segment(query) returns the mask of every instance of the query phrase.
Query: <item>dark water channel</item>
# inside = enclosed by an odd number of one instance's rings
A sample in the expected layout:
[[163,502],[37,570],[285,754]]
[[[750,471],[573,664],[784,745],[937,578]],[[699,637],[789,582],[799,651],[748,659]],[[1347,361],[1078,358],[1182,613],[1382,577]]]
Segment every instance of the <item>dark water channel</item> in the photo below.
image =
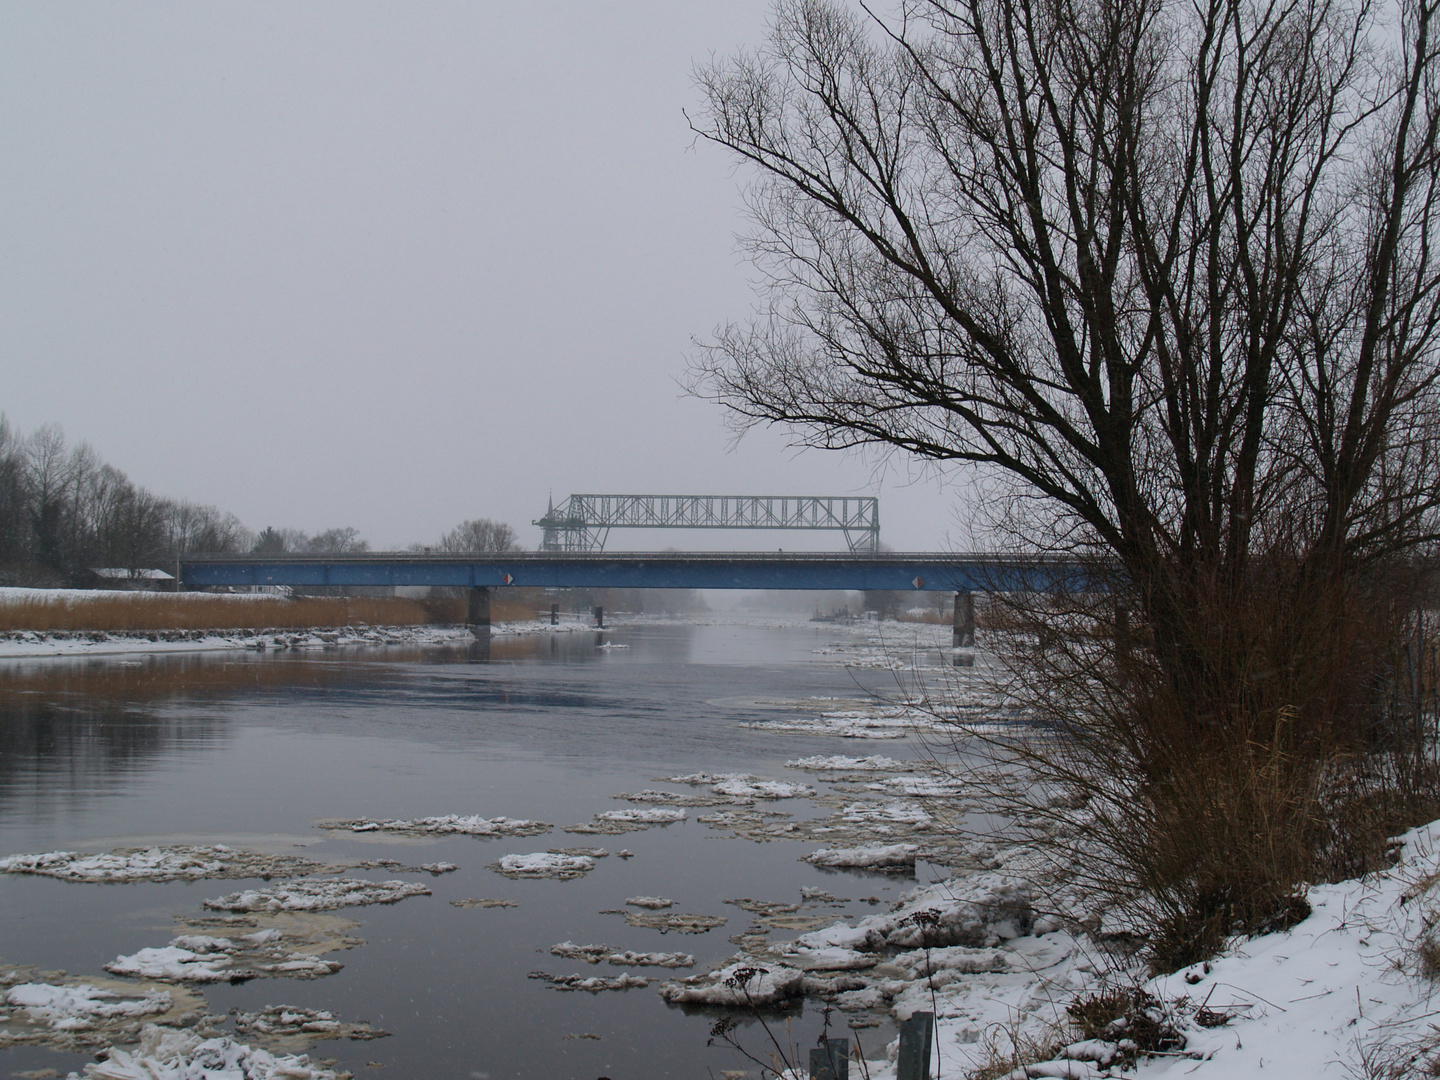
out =
[[[805,884],[857,900],[836,917],[870,914],[860,896],[896,897],[911,881],[826,873],[798,861],[814,844],[740,841],[693,820],[621,836],[573,836],[559,829],[627,804],[612,797],[655,785],[656,778],[699,771],[756,773],[776,779],[808,780],[809,774],[782,768],[786,759],[819,754],[914,756],[906,741],[864,742],[745,729],[741,722],[775,717],[775,701],[857,695],[856,675],[819,650],[837,637],[831,628],[669,624],[619,628],[601,638],[589,632],[493,640],[487,659],[475,649],[235,654],[0,663],[0,854],[174,843],[218,843],[303,854],[325,861],[360,858],[455,862],[460,871],[424,880],[434,895],[338,912],[359,922],[363,946],[330,956],[346,964],[338,974],[312,981],[272,979],[203,988],[213,1013],[281,1004],[327,1009],[393,1033],[379,1042],[321,1042],[313,1055],[337,1059],[358,1076],[572,1080],[717,1076],[744,1063],[705,1042],[714,1017],[669,1008],[651,988],[595,994],[551,991],[527,972],[620,974],[548,954],[559,941],[695,953],[699,969],[736,951],[727,938],[746,929],[751,917],[721,900],[738,896],[794,903]],[[167,944],[177,915],[200,915],[200,902],[251,882],[92,885],[0,874],[0,961],[97,976],[115,955]],[[517,839],[363,840],[314,828],[322,818],[402,818],[455,813],[535,818],[557,825],[549,835]],[[581,845],[631,850],[633,859],[606,858],[579,881],[511,881],[485,868],[503,854]],[[727,926],[699,935],[661,934],[601,913],[638,894],[671,897],[676,911],[727,916]],[[87,1058],[44,1050],[3,1051],[0,1075],[42,1068],[79,1069]],[[468,897],[512,898],[518,908],[456,908],[448,901]],[[794,1020],[796,1039],[808,1046],[820,1022],[813,1011]],[[808,800],[785,800],[776,807],[803,816],[820,812]],[[886,689],[889,673],[869,672],[878,690]]]

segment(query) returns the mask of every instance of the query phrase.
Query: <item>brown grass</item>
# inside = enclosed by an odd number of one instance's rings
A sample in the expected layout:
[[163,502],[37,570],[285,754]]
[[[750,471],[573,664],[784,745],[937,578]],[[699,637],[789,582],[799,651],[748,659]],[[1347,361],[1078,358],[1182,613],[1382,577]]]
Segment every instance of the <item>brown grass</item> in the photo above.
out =
[[[436,597],[422,600],[354,597],[245,598],[204,594],[117,593],[113,596],[78,599],[28,599],[0,603],[0,631],[100,631],[116,633],[174,630],[286,630],[360,625],[393,626],[464,623],[467,615],[464,597]],[[527,597],[502,598],[492,595],[491,619],[497,622],[533,620],[539,616],[535,603]]]

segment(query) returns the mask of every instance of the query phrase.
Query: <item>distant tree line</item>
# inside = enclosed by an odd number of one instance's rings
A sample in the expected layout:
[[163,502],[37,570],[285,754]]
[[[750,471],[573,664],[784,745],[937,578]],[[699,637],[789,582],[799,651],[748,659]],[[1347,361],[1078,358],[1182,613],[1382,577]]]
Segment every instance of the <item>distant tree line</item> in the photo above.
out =
[[25,437],[0,415],[0,581],[11,584],[60,584],[80,581],[89,567],[164,568],[178,555],[202,552],[239,552],[249,549],[253,536],[234,515],[210,506],[157,496],[132,482],[123,471],[103,462],[87,442],[69,445],[60,427],[46,424]]
[[[25,436],[0,414],[0,584],[57,585],[85,583],[88,571],[100,567],[130,569],[171,568],[177,556],[192,554],[352,554],[371,550],[355,527],[332,528],[312,535],[297,529],[268,526],[257,533],[247,529],[235,515],[217,507],[158,496],[131,481],[123,471],[104,462],[88,443],[69,444],[61,428],[50,423]],[[511,526],[486,518],[463,521],[432,545],[412,545],[411,550],[455,553],[520,551],[517,534]]]

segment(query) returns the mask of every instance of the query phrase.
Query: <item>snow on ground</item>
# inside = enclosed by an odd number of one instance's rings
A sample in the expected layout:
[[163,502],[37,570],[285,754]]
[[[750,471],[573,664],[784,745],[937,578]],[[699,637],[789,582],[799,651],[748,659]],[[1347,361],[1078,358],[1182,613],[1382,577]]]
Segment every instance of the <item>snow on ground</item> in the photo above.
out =
[[568,880],[580,877],[594,869],[596,862],[594,857],[551,852],[526,854],[510,854],[489,865],[489,869],[513,879],[549,879]]
[[16,855],[0,858],[0,872],[48,876],[73,881],[100,883],[266,877],[312,873],[323,868],[323,864],[294,855],[276,855],[236,849],[224,845],[186,846],[147,848],[120,848],[106,854],[86,855],[63,851]]
[[390,627],[354,627],[261,633],[244,630],[185,631],[179,630],[125,634],[102,631],[18,631],[0,634],[0,659],[107,656],[124,654],[240,650],[322,649],[346,646],[433,646],[463,644],[475,640],[471,631],[465,626],[394,626]]
[[[1008,1060],[1013,1039],[1052,1055],[1009,1074],[1007,1080],[1052,1077],[1087,1080],[1109,1077],[1263,1080],[1278,1077],[1389,1080],[1440,1073],[1440,1033],[1435,996],[1440,937],[1440,821],[1406,834],[1399,864],[1367,878],[1310,888],[1311,916],[1287,931],[1235,942],[1213,961],[1146,981],[1125,951],[1037,911],[1033,886],[1014,873],[976,872],[910,890],[892,911],[819,928],[787,942],[746,941],[744,951],[717,970],[663,984],[660,992],[669,1002],[766,1009],[804,997],[821,999],[847,1014],[885,1009],[900,1021],[919,1011],[938,1015],[933,1067],[939,1080],[961,1080],[974,1070]],[[1086,1040],[1071,1026],[1065,1006],[1106,986],[1127,989],[1131,1016]],[[875,1060],[879,1046],[866,1046],[870,1080],[895,1080],[895,1041]],[[1162,1049],[1146,1058],[1134,1040],[1148,1038]]]
[[360,833],[382,832],[411,836],[469,835],[484,838],[539,835],[553,830],[552,824],[526,819],[514,819],[506,817],[486,818],[476,815],[451,815],[395,820],[361,819],[317,822],[322,829]]
[[341,879],[289,881],[254,889],[248,889],[202,902],[206,909],[240,912],[321,911],[344,907],[396,902],[410,896],[430,894],[431,889],[418,883],[395,880],[378,882],[361,879]]
[[[89,1080],[338,1080],[342,1074],[313,1062],[305,1055],[277,1055],[228,1037],[202,1039],[199,1035],[148,1024],[142,1033],[139,1046],[132,1051],[112,1047],[107,1060],[86,1065],[83,1076]],[[80,1080],[79,1074],[70,1073],[67,1080]]]

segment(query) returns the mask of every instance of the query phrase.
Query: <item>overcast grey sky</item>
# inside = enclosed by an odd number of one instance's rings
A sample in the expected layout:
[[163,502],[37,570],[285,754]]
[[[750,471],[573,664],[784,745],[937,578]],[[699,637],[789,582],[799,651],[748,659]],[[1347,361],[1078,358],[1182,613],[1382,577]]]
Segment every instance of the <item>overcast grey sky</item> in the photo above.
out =
[[[762,40],[768,4],[749,0],[714,3],[76,3],[10,1],[0,16],[0,244],[0,411],[24,431],[54,421],[152,491],[232,509],[250,528],[355,526],[378,548],[430,541],[465,517],[490,516],[515,525],[527,547],[540,539],[529,521],[572,492],[880,495],[883,540],[901,550],[956,544],[957,491],[893,468],[877,482],[874,460],[787,449],[783,432],[752,432],[734,448],[719,407],[683,396],[678,386],[692,338],[751,310],[748,269],[736,250],[745,178],[717,148],[695,144],[681,110],[697,108],[692,64]],[[713,534],[614,534],[610,547],[730,547]],[[796,548],[836,543],[778,534],[748,542]]]

